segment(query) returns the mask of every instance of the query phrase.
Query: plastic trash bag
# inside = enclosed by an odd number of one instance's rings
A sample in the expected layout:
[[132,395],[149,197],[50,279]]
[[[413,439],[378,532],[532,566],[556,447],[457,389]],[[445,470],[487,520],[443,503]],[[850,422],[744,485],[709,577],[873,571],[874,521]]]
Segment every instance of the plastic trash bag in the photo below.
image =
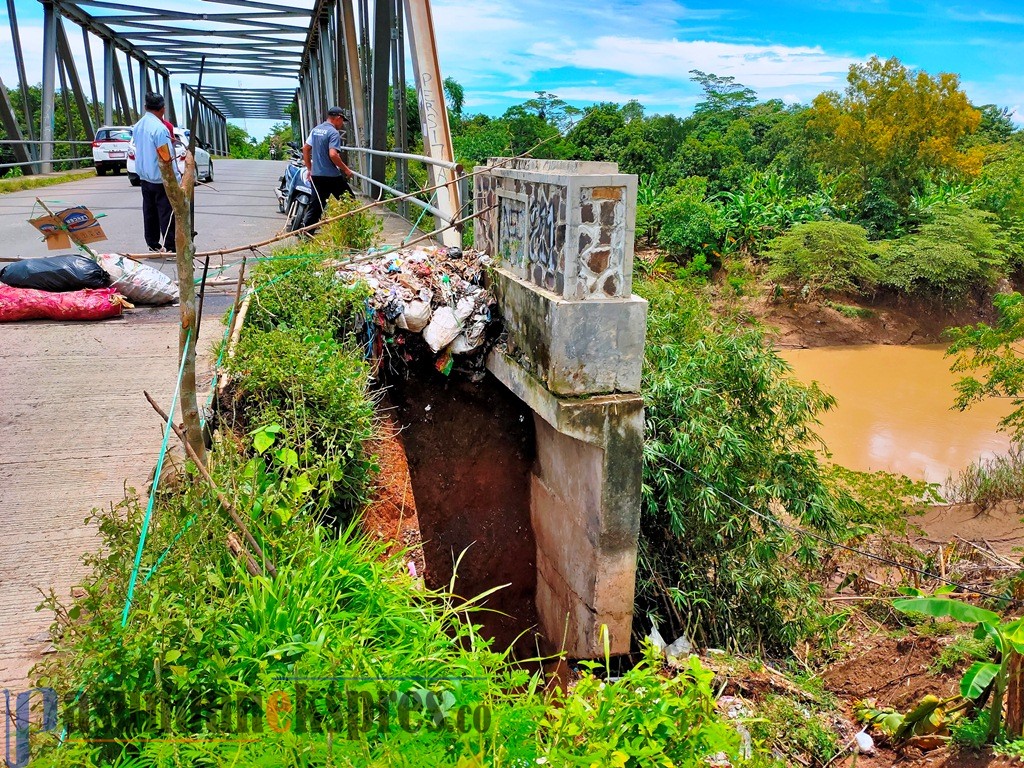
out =
[[109,275],[112,286],[134,303],[139,304],[159,305],[170,303],[177,300],[179,296],[178,287],[173,280],[154,268],[118,254],[102,254],[98,257],[103,270]]
[[28,259],[10,264],[0,271],[0,282],[13,287],[32,289],[55,292],[76,291],[88,288],[101,288],[110,285],[109,275],[97,263],[88,257],[74,254]]
[[0,285],[0,322],[36,319],[71,320],[96,320],[120,316],[124,308],[133,306],[113,288],[91,289],[69,292],[51,292]]

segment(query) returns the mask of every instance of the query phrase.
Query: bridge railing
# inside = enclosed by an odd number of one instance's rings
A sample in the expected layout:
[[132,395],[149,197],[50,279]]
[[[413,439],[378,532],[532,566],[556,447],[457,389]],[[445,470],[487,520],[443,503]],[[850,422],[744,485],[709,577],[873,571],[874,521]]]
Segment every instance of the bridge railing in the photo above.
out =
[[[414,205],[433,215],[442,227],[449,225],[466,215],[465,207],[473,203],[469,191],[469,178],[466,174],[462,165],[417,154],[377,150],[360,147],[342,146],[343,150],[360,154],[381,156],[401,161],[414,161],[451,171],[454,177],[451,182],[458,190],[457,194],[460,205],[455,206],[455,213],[451,218],[430,202],[422,200],[417,197],[407,197],[398,202],[400,214],[407,217],[408,204]],[[397,197],[406,195],[416,190],[402,190],[376,180],[351,168],[355,177],[380,190]]]
[[[16,145],[24,148],[24,153],[34,157],[26,161],[21,161],[0,163],[0,171],[18,167],[33,167],[32,173],[38,173],[38,167],[43,161],[34,158],[38,153],[31,151],[30,147],[46,145],[51,146],[65,145],[71,147],[78,145],[91,146],[93,142],[82,140],[57,140],[51,141],[2,139],[0,143],[0,148]],[[70,163],[76,166],[80,162],[93,163],[93,157],[91,153],[87,156],[75,157],[54,157],[50,162],[54,165],[65,163]],[[69,154],[78,150],[69,149]]]

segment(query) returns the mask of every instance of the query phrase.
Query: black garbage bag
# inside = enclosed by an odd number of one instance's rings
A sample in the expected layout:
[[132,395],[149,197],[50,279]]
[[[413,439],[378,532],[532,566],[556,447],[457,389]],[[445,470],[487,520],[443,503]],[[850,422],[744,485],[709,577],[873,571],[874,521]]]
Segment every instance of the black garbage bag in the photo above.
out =
[[0,270],[0,281],[12,287],[25,288],[56,292],[76,291],[88,288],[101,288],[110,285],[110,277],[104,269],[88,257],[73,254],[31,259],[13,263]]

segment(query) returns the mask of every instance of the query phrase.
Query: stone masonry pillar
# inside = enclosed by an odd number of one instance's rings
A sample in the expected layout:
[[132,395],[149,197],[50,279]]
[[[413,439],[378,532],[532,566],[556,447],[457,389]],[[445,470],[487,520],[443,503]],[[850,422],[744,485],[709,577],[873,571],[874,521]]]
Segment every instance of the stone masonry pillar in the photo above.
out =
[[494,257],[491,281],[507,331],[507,344],[494,348],[487,362],[491,372],[534,410],[538,458],[531,477],[531,518],[537,545],[537,609],[551,651],[563,650],[572,658],[598,658],[604,654],[603,628],[607,629],[612,654],[628,652],[630,643],[642,479],[643,407],[639,391],[646,325],[647,302],[631,293],[637,177],[619,173],[615,163],[520,159],[492,160],[475,175],[475,210],[492,209],[477,220],[476,247]]

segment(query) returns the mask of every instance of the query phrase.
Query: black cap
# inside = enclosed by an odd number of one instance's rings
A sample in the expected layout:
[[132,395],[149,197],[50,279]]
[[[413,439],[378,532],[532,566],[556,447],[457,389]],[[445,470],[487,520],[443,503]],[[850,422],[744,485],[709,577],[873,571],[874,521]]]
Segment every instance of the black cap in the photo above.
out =
[[345,114],[341,108],[337,106],[333,106],[328,109],[326,113],[328,117],[337,117],[339,116],[344,118]]
[[153,111],[159,110],[165,106],[165,100],[163,96],[158,93],[152,92],[146,93],[144,105],[146,110]]

